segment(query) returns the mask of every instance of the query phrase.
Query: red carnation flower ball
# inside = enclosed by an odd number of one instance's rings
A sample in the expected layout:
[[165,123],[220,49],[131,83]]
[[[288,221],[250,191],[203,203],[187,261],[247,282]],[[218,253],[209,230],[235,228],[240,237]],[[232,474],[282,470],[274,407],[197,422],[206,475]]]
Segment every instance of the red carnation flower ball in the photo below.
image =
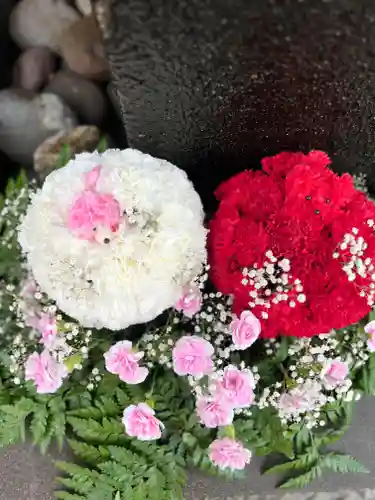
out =
[[327,333],[334,328],[341,328],[357,322],[371,310],[375,299],[375,205],[361,192],[355,189],[351,175],[338,176],[329,169],[330,159],[323,151],[313,151],[306,155],[302,153],[283,153],[262,160],[262,171],[244,171],[220,185],[215,193],[220,205],[210,224],[209,253],[212,280],[219,291],[234,296],[234,312],[238,315],[245,310],[251,310],[262,323],[262,336],[270,338],[282,335],[301,337]]

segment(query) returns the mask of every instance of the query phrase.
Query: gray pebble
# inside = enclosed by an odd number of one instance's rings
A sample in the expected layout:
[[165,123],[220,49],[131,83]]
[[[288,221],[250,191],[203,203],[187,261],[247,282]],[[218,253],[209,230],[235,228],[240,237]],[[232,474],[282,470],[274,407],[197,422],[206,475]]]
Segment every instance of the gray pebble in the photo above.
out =
[[91,0],[75,0],[75,4],[78,10],[84,15],[88,16],[88,15],[92,14],[92,7]]
[[59,41],[61,54],[67,65],[71,70],[89,79],[101,81],[109,79],[110,70],[109,65],[105,52],[101,32],[94,16],[86,16],[71,25],[63,33]]
[[45,46],[53,50],[58,51],[58,41],[63,31],[80,18],[79,14],[74,8],[70,6],[63,0],[21,0],[15,7],[11,14],[9,30],[14,41],[22,48],[26,48],[38,46]]
[[45,85],[49,77],[53,72],[55,68],[56,62],[54,54],[46,47],[33,47],[22,53],[16,62],[13,71],[13,85],[16,87],[28,90],[37,91]]
[[93,124],[97,125],[103,122],[107,108],[107,102],[100,88],[94,83],[75,73],[68,70],[62,70],[55,74],[45,89],[45,92],[53,93],[61,97],[76,113],[82,122],[88,124]]
[[31,165],[33,161],[33,154],[39,145],[47,138],[63,130],[70,130],[77,125],[77,119],[69,107],[56,95],[44,93],[37,95],[29,91],[14,89],[0,90],[0,148],[12,159],[26,165]]
[[96,149],[100,140],[100,131],[97,127],[84,125],[66,132],[60,132],[53,136],[46,139],[36,150],[34,154],[34,170],[38,173],[40,178],[43,179],[58,165],[62,149],[67,146],[70,155],[74,156],[79,153],[87,151],[91,152]]

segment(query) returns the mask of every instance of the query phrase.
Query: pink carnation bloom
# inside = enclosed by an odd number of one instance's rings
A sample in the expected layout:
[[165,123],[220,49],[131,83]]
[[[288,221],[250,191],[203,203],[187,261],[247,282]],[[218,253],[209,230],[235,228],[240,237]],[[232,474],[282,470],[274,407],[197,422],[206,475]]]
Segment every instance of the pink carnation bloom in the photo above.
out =
[[50,393],[54,393],[62,386],[64,378],[68,375],[68,371],[65,365],[56,361],[49,353],[49,352],[45,350],[40,354],[36,353],[36,352],[29,356],[25,364],[25,380],[31,380],[35,383],[37,392],[41,394]]
[[139,362],[145,354],[142,352],[137,352],[133,351],[131,341],[120,341],[113,345],[104,355],[106,369],[111,373],[118,375],[121,380],[129,384],[138,384],[143,382],[146,378],[149,372],[147,368],[139,366]]
[[253,375],[249,370],[240,371],[237,367],[229,366],[224,369],[224,374],[222,378],[215,382],[215,387],[214,392],[220,397],[226,398],[234,408],[244,408],[249,406],[253,403],[255,382]]
[[212,371],[213,363],[211,357],[214,352],[212,345],[207,341],[200,337],[196,336],[184,336],[177,341],[173,349],[173,369],[177,375],[192,375],[198,378],[208,374]]
[[183,288],[183,294],[174,306],[176,310],[183,312],[183,314],[189,318],[191,318],[200,310],[202,303],[202,297],[201,292],[197,285],[192,286]]
[[348,375],[349,371],[349,367],[345,362],[338,360],[329,360],[324,367],[321,373],[321,376],[323,380],[324,385],[328,388],[333,388],[343,383]]
[[220,426],[230,425],[232,423],[234,416],[233,405],[225,398],[221,398],[217,396],[212,397],[208,396],[202,396],[197,399],[197,414],[204,425],[209,428],[214,428]]
[[375,350],[375,321],[371,321],[366,325],[364,329],[365,331],[368,335],[367,346],[370,352],[374,352]]
[[24,322],[26,326],[31,328],[38,329],[38,326],[41,312],[39,308],[35,307],[32,305],[25,303],[21,303],[21,309],[23,317]]
[[209,448],[209,457],[212,462],[221,469],[241,470],[245,468],[246,465],[250,463],[252,454],[249,449],[244,448],[243,444],[226,436],[225,438],[217,439],[213,441]]
[[37,324],[39,320],[39,317],[42,312],[40,306],[38,302],[35,298],[35,294],[38,290],[37,284],[30,274],[23,282],[20,292],[20,296],[23,300],[20,301],[20,309],[26,326],[33,328],[37,328]]
[[156,418],[154,410],[145,403],[141,403],[137,405],[131,405],[126,408],[124,412],[122,421],[125,427],[126,432],[129,436],[138,438],[140,440],[152,440],[159,439],[164,428],[163,423]]
[[322,395],[321,392],[321,386],[317,382],[308,380],[287,392],[283,393],[280,398],[278,406],[279,406],[280,413],[287,417],[287,416],[298,415],[307,411],[313,411]]
[[297,415],[306,411],[306,402],[302,395],[298,390],[293,392],[288,392],[281,395],[279,402],[279,408],[284,416]]
[[67,225],[68,229],[75,233],[79,238],[91,241],[96,240],[96,232],[99,227],[107,228],[109,231],[114,232],[118,230],[121,220],[121,210],[118,201],[110,194],[99,193],[96,188],[102,167],[99,165],[84,175],[84,189],[75,201],[68,214]]
[[243,311],[239,318],[234,319],[230,324],[229,328],[232,335],[232,339],[233,343],[238,350],[242,350],[246,349],[252,345],[258,338],[260,334],[261,330],[261,326],[259,321],[253,313],[249,311]]
[[48,314],[42,313],[35,325],[35,326],[40,332],[42,336],[41,343],[43,343],[47,348],[52,349],[56,341],[58,332],[57,328],[56,317],[52,315]]
[[32,276],[30,275],[23,281],[20,293],[20,296],[25,299],[30,300],[34,300],[35,298],[34,296],[37,291],[38,287],[36,282]]

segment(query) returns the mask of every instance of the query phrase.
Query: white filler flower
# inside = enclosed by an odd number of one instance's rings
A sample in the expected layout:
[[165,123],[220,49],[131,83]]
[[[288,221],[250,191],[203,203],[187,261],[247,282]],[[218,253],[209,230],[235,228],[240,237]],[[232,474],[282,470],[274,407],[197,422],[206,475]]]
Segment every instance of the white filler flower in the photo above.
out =
[[180,298],[182,287],[190,282],[199,273],[206,258],[205,242],[206,231],[203,225],[203,208],[199,197],[184,172],[165,160],[157,159],[133,149],[119,150],[111,149],[101,154],[97,152],[79,154],[64,167],[51,173],[40,190],[35,194],[19,229],[19,240],[32,272],[41,288],[57,305],[61,310],[87,327],[121,329],[133,324],[150,321]]

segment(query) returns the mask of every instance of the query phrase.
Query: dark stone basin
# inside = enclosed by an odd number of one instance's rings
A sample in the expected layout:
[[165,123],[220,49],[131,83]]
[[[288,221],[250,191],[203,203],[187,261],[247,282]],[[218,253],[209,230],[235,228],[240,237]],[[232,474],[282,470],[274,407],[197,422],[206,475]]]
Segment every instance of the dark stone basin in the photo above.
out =
[[374,162],[375,152],[374,104],[375,94],[375,3],[371,0],[234,0],[230,2],[226,0],[112,0],[113,20],[107,41],[107,47],[117,87],[129,144],[157,156],[165,157],[185,169],[193,180],[207,207],[211,206],[213,189],[224,179],[243,169],[256,167],[261,157],[274,154],[282,150],[297,150],[324,149],[334,160],[333,168],[338,171],[365,172],[368,176],[370,187],[375,188]]

